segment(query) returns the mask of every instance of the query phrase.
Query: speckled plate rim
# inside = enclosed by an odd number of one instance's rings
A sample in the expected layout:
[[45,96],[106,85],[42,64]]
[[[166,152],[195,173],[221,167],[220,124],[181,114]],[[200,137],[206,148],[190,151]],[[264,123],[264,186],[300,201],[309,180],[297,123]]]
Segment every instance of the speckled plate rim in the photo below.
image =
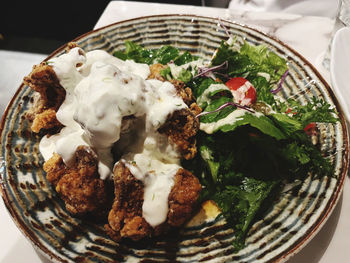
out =
[[[288,50],[302,60],[313,72],[319,79],[325,87],[338,111],[343,134],[344,134],[344,145],[346,145],[343,157],[343,167],[342,172],[339,176],[337,188],[331,200],[328,204],[323,213],[315,222],[304,235],[293,244],[290,249],[277,255],[268,262],[285,262],[307,245],[320,230],[327,221],[334,209],[340,198],[349,166],[349,136],[346,122],[344,116],[343,110],[333,91],[323,77],[313,65],[298,52],[277,38],[247,25],[233,20],[221,19],[214,17],[186,14],[164,14],[160,15],[143,16],[117,22],[102,27],[85,33],[73,39],[72,41],[77,41],[91,34],[96,33],[110,27],[123,23],[137,21],[141,19],[154,18],[181,17],[185,17],[223,21],[227,23],[237,25],[262,35],[276,42]],[[5,205],[14,222],[23,234],[31,243],[37,251],[50,260],[57,262],[63,262],[63,259],[53,253],[42,244],[35,236],[31,234],[31,230],[21,221],[21,217],[17,214],[11,206],[2,177],[2,171],[3,167],[2,160],[2,156],[0,156],[0,191]],[[11,100],[8,104],[2,118],[0,125],[0,136],[3,136],[3,131],[7,118],[8,112],[18,95],[25,86],[23,82],[13,96]],[[54,51],[42,61],[46,61],[63,51],[67,45],[66,43]]]

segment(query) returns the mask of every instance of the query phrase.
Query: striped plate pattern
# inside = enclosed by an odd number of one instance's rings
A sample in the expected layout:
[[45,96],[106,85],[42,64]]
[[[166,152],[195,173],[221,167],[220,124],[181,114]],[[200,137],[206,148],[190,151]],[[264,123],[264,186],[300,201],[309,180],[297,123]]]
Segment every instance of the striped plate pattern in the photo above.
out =
[[[62,201],[58,198],[48,182],[42,169],[43,160],[38,151],[40,136],[32,133],[24,114],[33,104],[34,93],[27,86],[21,85],[5,112],[1,125],[1,192],[6,205],[14,221],[24,234],[41,253],[54,262],[121,262],[125,261],[162,262],[283,262],[302,248],[317,232],[325,222],[339,198],[348,168],[348,136],[341,109],[329,87],[319,74],[304,58],[281,42],[253,29],[227,21],[220,21],[237,40],[238,45],[245,40],[254,44],[264,44],[270,49],[288,60],[290,72],[283,85],[283,90],[278,94],[283,100],[292,97],[303,103],[307,103],[314,96],[321,97],[336,108],[341,121],[334,125],[319,124],[320,133],[318,144],[323,153],[333,162],[335,169],[334,178],[308,179],[284,192],[262,219],[254,224],[248,235],[246,248],[236,254],[231,244],[235,234],[225,223],[223,218],[208,218],[200,224],[182,229],[166,236],[142,242],[129,242],[115,243],[103,232],[103,226],[89,221],[71,217],[65,209]],[[228,38],[216,19],[189,15],[162,15],[141,18],[120,22],[86,34],[75,39],[84,50],[103,49],[110,53],[124,49],[124,40],[131,40],[149,48],[158,48],[167,43],[209,59],[221,41]],[[63,53],[64,46],[47,58]]]

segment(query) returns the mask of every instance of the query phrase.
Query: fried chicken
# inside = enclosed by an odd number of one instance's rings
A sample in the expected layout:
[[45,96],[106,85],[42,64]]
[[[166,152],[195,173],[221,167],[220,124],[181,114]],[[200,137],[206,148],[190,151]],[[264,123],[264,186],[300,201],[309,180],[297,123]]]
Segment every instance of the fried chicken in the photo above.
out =
[[[181,97],[186,105],[190,108],[188,109],[183,109],[175,112],[169,117],[164,125],[158,129],[159,132],[168,136],[170,141],[177,145],[177,147],[183,157],[187,160],[192,159],[195,155],[197,151],[196,146],[195,136],[199,128],[199,122],[196,117],[202,110],[197,104],[190,88],[186,87],[185,83],[179,80],[174,79],[169,81],[174,85],[177,92],[177,95]],[[160,72],[168,66],[160,64],[155,64],[150,66],[150,72],[149,79],[157,79],[161,81],[165,81]]]
[[155,227],[150,226],[142,216],[142,209],[144,189],[143,182],[135,178],[123,162],[118,162],[114,170],[114,177],[115,197],[113,205],[108,217],[108,224],[105,225],[105,228],[110,237],[117,241],[123,238],[128,238],[136,241],[146,237],[150,237],[164,233],[171,227],[180,227],[185,221],[189,219],[193,212],[201,189],[201,186],[197,178],[187,170],[180,168],[177,172],[174,178],[174,184],[168,198],[169,208],[167,218],[165,222]]
[[[172,79],[168,81],[173,84],[177,92],[177,95],[181,97],[182,98],[184,102],[189,108],[194,115],[198,115],[202,110],[197,104],[195,101],[195,97],[193,95],[191,88],[187,87],[186,86],[184,82],[179,80],[173,79]],[[160,72],[166,68],[168,67],[168,66],[160,64],[154,64],[150,66],[150,74],[148,78],[149,79],[156,79],[162,81],[166,81],[166,79],[162,76]]]
[[62,159],[58,154],[54,154],[49,160],[44,163],[44,169],[47,174],[47,179],[55,188],[60,197],[65,201],[66,209],[71,213],[75,215],[82,215],[93,212],[96,215],[102,215],[106,213],[108,202],[108,197],[109,191],[107,183],[103,180],[100,179],[97,170],[97,156],[89,147],[83,146],[79,146],[75,154],[75,164],[71,167],[67,167],[64,163]]
[[[66,209],[75,216],[93,215],[98,218],[106,218],[108,212],[108,222],[105,226],[107,233],[115,240],[126,238],[137,240],[147,237],[155,236],[168,231],[172,227],[179,227],[192,215],[201,189],[201,185],[196,177],[188,171],[182,168],[178,169],[174,177],[174,184],[168,197],[168,213],[165,222],[155,227],[151,226],[142,215],[142,209],[144,198],[144,184],[133,175],[123,162],[118,162],[114,169],[114,198],[113,191],[110,187],[112,182],[100,179],[98,171],[98,158],[93,147],[79,146],[75,151],[73,164],[66,165],[61,157],[56,153],[43,164],[48,180],[65,203]],[[56,117],[56,113],[65,99],[66,93],[59,80],[52,66],[43,61],[40,65],[34,66],[32,72],[24,79],[24,83],[37,92],[40,96],[29,118],[32,122],[31,130],[36,133],[42,130],[51,131],[57,131],[63,127]],[[176,89],[177,95],[182,98],[184,103],[189,107],[169,113],[166,122],[155,133],[161,136],[167,144],[175,145],[177,150],[176,157],[188,160],[194,157],[197,151],[195,137],[199,127],[199,122],[196,116],[202,111],[197,104],[190,88],[186,87],[184,82],[176,80],[170,80]],[[150,78],[166,81],[159,72],[167,66],[156,64],[150,67],[151,71]],[[121,135],[129,131],[129,127],[134,121],[135,116],[130,115],[123,119],[124,124],[129,124],[121,129]],[[68,51],[77,46],[74,42],[67,45]],[[114,153],[113,159],[122,156],[125,152]],[[163,214],[165,219],[166,209]]]
[[[65,98],[66,93],[65,89],[61,86],[58,78],[52,66],[51,66],[45,61],[37,65],[33,66],[32,72],[28,76],[24,77],[23,82],[35,91],[39,93],[41,97],[37,101],[30,113],[27,116],[30,121],[32,121],[32,125],[31,128],[34,133],[39,133],[41,129],[48,130],[55,128],[62,127],[61,123],[56,119],[56,112],[63,102]],[[67,45],[66,52],[78,46],[76,43],[72,42]]]
[[157,130],[162,134],[168,135],[169,140],[177,146],[177,148],[183,157],[187,160],[192,159],[195,155],[197,151],[196,144],[195,136],[199,128],[199,121],[192,112],[188,109],[183,109],[176,111],[170,116],[168,118],[164,125],[163,125]]
[[150,65],[150,76],[149,74],[148,79],[155,79],[159,80],[163,82],[165,81],[165,78],[161,75],[161,71],[167,68],[168,66],[160,64],[161,63],[155,63],[157,64]]
[[63,87],[59,84],[59,81],[52,67],[46,64],[46,62],[42,62],[41,64],[34,66],[32,72],[28,76],[24,78],[24,83],[34,90],[40,94],[40,98],[32,110],[32,114],[28,115],[29,118],[32,122],[33,120],[31,128],[33,132],[38,133],[42,129],[48,130],[57,127],[62,126],[56,118],[56,112],[64,100],[65,98],[65,91]]

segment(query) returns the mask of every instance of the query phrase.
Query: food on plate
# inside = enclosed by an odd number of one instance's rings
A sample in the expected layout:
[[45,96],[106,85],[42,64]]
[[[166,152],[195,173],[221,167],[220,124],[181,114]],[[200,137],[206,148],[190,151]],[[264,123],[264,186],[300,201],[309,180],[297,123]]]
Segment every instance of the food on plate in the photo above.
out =
[[[179,226],[189,218],[195,206],[201,187],[196,177],[181,167],[181,159],[192,159],[196,153],[196,143],[195,136],[200,125],[195,115],[198,111],[191,93],[178,81],[171,83],[149,78],[150,66],[132,61],[123,61],[101,50],[97,50],[86,53],[76,45],[70,44],[66,53],[34,68],[32,72],[24,81],[40,94],[33,111],[33,131],[47,130],[49,133],[42,138],[39,148],[45,160],[44,167],[47,177],[61,198],[65,201],[66,209],[74,215],[108,215],[109,224],[105,225],[112,237],[137,239],[159,233],[168,226]],[[57,90],[66,92],[56,93],[54,108],[48,101],[48,95]],[[45,123],[42,113],[49,110],[53,112],[49,123]],[[182,193],[190,193],[189,198],[178,196],[174,189],[178,189]],[[126,191],[121,185],[135,187]],[[115,199],[110,186],[114,183]],[[129,180],[128,174],[133,176],[134,180]],[[120,173],[121,166],[126,168]],[[42,79],[37,76],[38,70]]]
[[97,170],[97,156],[89,147],[83,146],[79,146],[74,153],[74,164],[70,166],[66,165],[61,157],[56,153],[44,163],[43,168],[47,175],[47,179],[53,186],[62,199],[65,201],[66,208],[71,214],[80,215],[93,212],[96,216],[101,217],[105,214],[108,207],[111,189],[110,191],[111,186],[99,177]]
[[259,219],[286,185],[304,180],[308,176],[332,176],[333,170],[332,163],[321,155],[317,139],[318,123],[334,123],[338,121],[335,110],[323,100],[315,98],[303,105],[292,99],[282,100],[276,94],[282,90],[288,75],[287,61],[264,46],[253,46],[246,42],[241,46],[231,36],[228,41],[223,41],[210,60],[205,60],[171,46],[150,50],[129,41],[125,42],[125,50],[115,52],[113,56],[101,50],[85,52],[75,44],[68,45],[67,53],[39,64],[24,81],[41,95],[29,116],[33,132],[43,131],[47,133],[40,142],[39,149],[45,160],[44,168],[48,179],[65,202],[67,210],[74,215],[95,214],[108,219],[105,228],[110,237],[118,241],[124,238],[135,240],[159,235],[184,224],[196,211],[197,205],[202,202],[217,205],[220,213],[235,232],[234,247],[238,249],[244,247],[245,238],[252,224]]
[[157,191],[146,192],[144,185],[149,183],[141,178],[134,177],[127,165],[123,162],[118,162],[114,170],[115,199],[108,218],[109,223],[106,227],[108,234],[115,240],[119,240],[126,237],[134,240],[138,240],[144,237],[158,235],[167,231],[171,227],[180,227],[192,214],[193,207],[199,196],[201,186],[197,178],[191,173],[185,169],[179,168],[176,172],[173,185],[168,196],[168,203],[163,205],[169,206],[168,210],[160,219],[159,215],[164,209],[159,205],[160,210],[156,211],[145,209],[141,211],[147,200],[154,202],[158,195]]

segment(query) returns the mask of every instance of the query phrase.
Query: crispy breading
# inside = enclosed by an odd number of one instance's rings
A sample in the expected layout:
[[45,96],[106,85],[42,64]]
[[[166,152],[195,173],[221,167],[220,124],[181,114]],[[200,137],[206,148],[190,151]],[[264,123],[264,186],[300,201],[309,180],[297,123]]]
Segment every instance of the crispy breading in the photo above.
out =
[[201,189],[201,185],[197,177],[187,170],[183,169],[179,169],[174,179],[174,185],[169,195],[169,210],[167,223],[172,226],[178,227],[185,223],[190,217],[192,215],[193,209],[198,199]]
[[177,96],[178,94],[183,100],[185,104],[189,106],[191,103],[195,102],[195,99],[190,88],[186,87],[185,83],[182,81],[173,79],[169,81],[169,82],[173,84],[177,92]]
[[190,111],[196,116],[202,112],[202,110],[198,105],[196,102],[193,102],[189,107]]
[[124,163],[118,162],[114,169],[114,191],[115,197],[113,205],[108,217],[108,225],[105,226],[107,233],[114,239],[118,241],[122,238],[127,237],[133,240],[138,240],[144,237],[151,235],[152,229],[142,216],[142,210],[144,187],[143,183],[134,177]]
[[67,53],[68,52],[72,49],[80,46],[75,42],[69,42],[66,47],[65,49]]
[[115,167],[114,171],[115,193],[115,199],[111,210],[108,217],[109,224],[105,224],[105,228],[110,237],[117,241],[123,238],[128,238],[136,241],[146,237],[150,237],[155,235],[159,235],[166,232],[171,227],[180,227],[185,221],[189,219],[193,212],[201,189],[199,181],[193,174],[186,170],[181,168],[178,170],[174,178],[174,185],[169,195],[168,201],[169,203],[169,209],[166,221],[153,229],[142,216],[142,209],[144,189],[143,183],[132,175],[130,171],[123,162],[119,162]]
[[32,128],[31,126],[32,131],[38,133],[42,128],[47,130],[52,128],[61,126],[61,125],[56,118],[56,112],[64,100],[65,98],[65,92],[64,88],[60,84],[56,74],[51,66],[46,64],[46,62],[42,62],[41,64],[34,66],[32,71],[29,75],[24,78],[24,83],[34,90],[40,94],[40,98],[34,106],[35,107],[33,111],[34,115],[33,119]]
[[97,159],[96,155],[89,147],[83,146],[79,146],[75,154],[75,162],[71,167],[67,167],[64,163],[62,159],[58,154],[54,154],[44,165],[44,169],[47,174],[47,178],[50,183],[52,183],[60,197],[64,200],[67,210],[74,215],[82,215],[93,212],[96,215],[105,213],[108,205],[108,190],[105,181],[100,179],[97,169]]
[[192,159],[195,155],[197,151],[196,144],[195,136],[199,128],[199,121],[192,112],[188,109],[183,109],[175,111],[171,116],[170,115],[164,125],[158,129],[159,132],[167,135],[170,141],[175,144],[183,157],[187,160]]
[[159,73],[164,69],[168,67],[168,66],[157,63],[156,64],[150,65],[150,76],[149,74],[148,79],[156,79],[164,82],[165,80],[163,76]]
[[[193,95],[191,88],[187,87],[186,86],[184,82],[179,80],[173,79],[169,80],[169,82],[173,84],[177,92],[177,95],[181,97],[186,105],[188,105],[194,115],[198,114],[202,111],[200,107],[196,104],[195,98]],[[161,81],[166,81],[166,79],[159,73],[164,69],[168,67],[168,66],[160,64],[154,64],[150,66],[150,74],[148,78],[149,79],[157,79]]]
[[63,159],[56,153],[54,153],[52,157],[44,163],[43,168],[46,173],[46,177],[49,182],[56,188],[57,185],[59,181],[66,172],[67,168],[63,161]]
[[[183,157],[188,160],[193,158],[197,152],[195,136],[199,128],[199,122],[196,117],[202,110],[197,104],[190,88],[186,86],[183,81],[173,79],[169,81],[174,85],[177,92],[177,95],[181,97],[186,105],[190,108],[174,112],[171,116],[169,116],[166,122],[158,131],[161,133],[166,134],[173,143],[176,144],[178,149]],[[150,66],[151,73],[149,77],[150,79],[154,78],[162,81],[166,81],[160,74],[161,70],[165,69],[167,66],[160,64],[155,64]]]
[[[63,102],[65,98],[66,93],[64,88],[60,84],[59,80],[55,72],[51,66],[46,61],[34,66],[30,74],[24,78],[23,82],[31,88],[40,94],[40,98],[35,105],[29,118],[33,122],[31,128],[33,132],[38,133],[42,129],[48,130],[62,126],[56,118],[56,112]],[[66,51],[68,52],[69,50],[78,46],[75,42],[71,42],[67,44]]]
[[34,118],[32,123],[31,130],[36,133],[39,133],[41,129],[45,129],[47,130],[56,128],[62,126],[60,122],[57,120],[56,115],[56,111],[52,108],[48,108],[50,109],[43,110],[42,112],[35,114]]

